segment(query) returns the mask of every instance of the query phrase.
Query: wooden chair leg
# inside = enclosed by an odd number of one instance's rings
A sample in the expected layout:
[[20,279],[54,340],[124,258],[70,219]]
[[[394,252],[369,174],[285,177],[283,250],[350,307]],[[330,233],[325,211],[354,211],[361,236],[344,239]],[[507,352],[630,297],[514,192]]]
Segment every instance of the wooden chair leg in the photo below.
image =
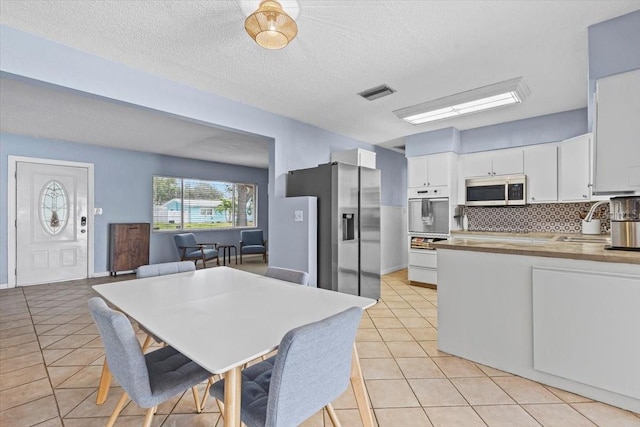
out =
[[155,407],[154,407],[147,409],[143,423],[143,427],[151,427],[152,420],[154,416],[155,412]]
[[202,409],[200,403],[200,401],[197,389],[194,385],[194,387],[192,387],[192,392],[197,413],[201,413]]
[[96,401],[96,404],[101,405],[106,401],[111,383],[112,375],[108,366],[106,358],[105,358],[102,371],[98,389]]
[[[128,395],[124,391],[121,397],[117,403],[115,408],[107,423],[106,427],[112,427],[114,424],[124,406],[128,399]],[[154,408],[150,408],[151,411]]]
[[352,350],[352,359],[351,382],[353,388],[356,401],[361,418],[364,427],[374,427],[373,417],[371,407],[363,377],[355,342],[354,342]]
[[224,403],[218,399],[215,399],[219,410],[221,419],[225,420],[224,419]]
[[151,335],[147,335],[144,342],[142,346],[142,352],[145,353],[152,343],[153,337],[152,339]]
[[204,410],[209,394],[210,387],[212,386],[214,382],[214,378],[216,378],[217,374],[208,379],[207,385],[205,389],[204,395],[202,401],[200,405],[201,410]]
[[333,407],[330,403],[326,407],[328,414],[333,426],[336,427],[341,427],[341,424]]

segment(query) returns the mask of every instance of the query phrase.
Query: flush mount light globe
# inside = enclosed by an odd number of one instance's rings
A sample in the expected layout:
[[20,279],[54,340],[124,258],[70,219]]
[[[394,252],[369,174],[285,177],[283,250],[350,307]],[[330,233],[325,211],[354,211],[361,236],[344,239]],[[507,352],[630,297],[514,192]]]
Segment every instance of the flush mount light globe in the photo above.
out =
[[272,0],[263,0],[257,10],[247,17],[245,21],[245,29],[251,38],[255,40],[257,44],[268,49],[280,49],[286,46],[292,40],[297,36],[297,25],[293,19],[283,10],[279,2]]

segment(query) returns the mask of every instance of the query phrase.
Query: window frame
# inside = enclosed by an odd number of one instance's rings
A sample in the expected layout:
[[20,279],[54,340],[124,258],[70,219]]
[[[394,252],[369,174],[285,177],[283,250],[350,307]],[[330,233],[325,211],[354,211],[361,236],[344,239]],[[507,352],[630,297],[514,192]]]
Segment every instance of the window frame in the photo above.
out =
[[[217,180],[161,175],[154,175],[152,177],[152,233],[163,233],[213,231],[223,231],[249,229],[258,228],[258,183]],[[232,187],[231,194],[232,216],[232,226],[228,227],[193,227],[194,222],[190,222],[191,227],[185,227],[185,182],[189,181],[209,184],[222,185],[228,185]],[[175,198],[180,199],[180,209],[175,210],[179,212],[179,224],[174,228],[164,228],[155,226],[158,224],[155,200],[156,198],[156,178],[170,179],[178,181],[180,196]],[[253,225],[240,226],[236,224],[237,220],[236,212],[238,185],[245,185],[253,188],[252,207],[252,221]],[[210,209],[215,215],[215,208],[211,207],[203,207],[199,211]],[[166,225],[170,224],[168,218]]]

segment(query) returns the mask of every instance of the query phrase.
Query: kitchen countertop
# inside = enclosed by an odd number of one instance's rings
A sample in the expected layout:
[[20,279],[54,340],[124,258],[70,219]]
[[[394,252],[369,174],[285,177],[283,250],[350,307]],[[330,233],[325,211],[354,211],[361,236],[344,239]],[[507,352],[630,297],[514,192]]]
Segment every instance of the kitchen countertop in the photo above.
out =
[[604,249],[606,243],[584,243],[560,241],[566,236],[577,237],[595,237],[591,235],[561,233],[517,233],[493,232],[453,231],[449,240],[434,242],[429,245],[437,249],[444,249],[499,253],[506,254],[536,256],[619,263],[640,264],[640,251],[612,250]]

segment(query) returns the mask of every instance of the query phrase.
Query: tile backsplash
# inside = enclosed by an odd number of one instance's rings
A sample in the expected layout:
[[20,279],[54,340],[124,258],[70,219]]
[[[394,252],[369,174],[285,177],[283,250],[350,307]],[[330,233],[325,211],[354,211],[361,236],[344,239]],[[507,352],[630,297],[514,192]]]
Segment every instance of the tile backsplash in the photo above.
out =
[[[595,202],[581,202],[579,203],[562,203],[534,204],[523,206],[503,207],[464,207],[464,212],[469,220],[469,231],[524,232],[548,232],[581,233],[581,221],[579,211],[587,212]],[[609,204],[604,204],[596,209],[594,218],[601,218],[601,232],[607,232],[610,226],[609,215]]]

